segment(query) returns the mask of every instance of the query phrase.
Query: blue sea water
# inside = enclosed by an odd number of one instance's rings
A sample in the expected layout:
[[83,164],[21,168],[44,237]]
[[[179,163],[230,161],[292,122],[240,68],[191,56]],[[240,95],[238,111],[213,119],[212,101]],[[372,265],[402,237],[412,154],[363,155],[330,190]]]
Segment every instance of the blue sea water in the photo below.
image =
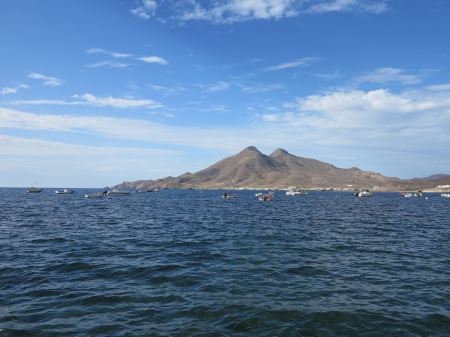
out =
[[356,199],[351,193],[318,192],[292,197],[276,191],[274,200],[260,203],[251,191],[238,191],[240,198],[227,200],[221,198],[222,191],[174,190],[95,199],[84,199],[84,194],[94,190],[79,189],[72,195],[56,195],[53,189],[46,189],[40,194],[26,195],[24,189],[0,189],[0,336],[226,336],[450,336],[450,199],[441,198],[438,194],[427,194],[420,198],[403,198],[394,193],[375,193],[374,198]]

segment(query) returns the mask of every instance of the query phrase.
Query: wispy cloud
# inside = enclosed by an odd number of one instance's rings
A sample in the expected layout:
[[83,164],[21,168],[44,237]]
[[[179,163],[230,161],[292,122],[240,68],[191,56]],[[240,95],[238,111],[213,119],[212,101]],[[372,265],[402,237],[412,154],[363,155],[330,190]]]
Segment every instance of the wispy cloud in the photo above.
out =
[[36,73],[32,73],[27,77],[34,79],[39,79],[44,81],[43,85],[54,86],[58,86],[62,84],[63,82],[63,81],[54,77],[51,77],[45,76],[41,74]]
[[262,70],[265,71],[275,71],[284,69],[289,68],[298,67],[302,67],[310,65],[311,62],[317,61],[317,58],[311,57],[307,57],[291,62],[286,62],[275,66],[271,66],[264,69]]
[[77,99],[81,99],[84,101],[76,101],[54,100],[18,100],[9,102],[9,104],[16,105],[88,105],[100,107],[110,106],[116,108],[148,108],[152,109],[165,107],[162,104],[148,99],[114,98],[110,96],[105,98],[97,97],[91,94],[87,93],[80,96],[75,94],[71,97]]
[[140,107],[151,108],[160,108],[164,106],[159,103],[152,100],[144,99],[134,99],[114,98],[110,96],[105,98],[97,97],[91,94],[87,93],[79,97],[85,100],[92,105],[102,107],[107,106],[111,106],[115,108],[136,108]]
[[141,19],[149,19],[150,17],[157,16],[156,11],[158,7],[162,8],[161,13],[165,13],[165,17],[157,17],[161,22],[172,21],[188,21],[195,20],[208,21],[217,24],[231,24],[237,22],[252,20],[277,20],[297,16],[301,14],[313,14],[329,12],[344,12],[355,11],[362,12],[381,13],[387,10],[387,6],[384,0],[316,0],[308,1],[286,0],[233,0],[205,2],[194,0],[187,0],[174,2],[170,1],[161,2],[157,6],[156,1],[150,0],[142,0],[136,8],[131,9],[130,12]]
[[310,13],[340,12],[359,11],[368,12],[372,12],[378,14],[383,12],[388,9],[387,4],[383,1],[377,1],[377,2],[361,0],[335,0],[331,1],[324,1],[314,5],[304,11]]
[[212,86],[207,89],[208,92],[216,92],[225,90],[229,88],[230,87],[229,83],[225,82],[218,82],[216,85]]
[[157,85],[147,84],[147,87],[153,90],[162,92],[166,95],[174,94],[186,91],[186,88],[179,86],[169,87]]
[[163,65],[169,64],[167,63],[169,62],[160,57],[156,56],[149,56],[147,57],[143,57],[137,58],[135,59],[140,60],[147,63],[157,63]]
[[28,86],[23,84],[20,84],[20,85],[13,88],[6,87],[1,90],[0,93],[2,95],[8,94],[17,93],[19,89],[24,88],[28,88]]
[[116,58],[128,58],[134,56],[131,54],[119,53],[113,52],[99,48],[91,48],[93,49],[88,49],[86,52],[89,54],[95,54],[97,53],[106,54]]
[[406,74],[405,70],[401,69],[386,67],[388,68],[381,68],[374,70],[376,71],[369,72],[364,75],[360,76],[356,78],[356,82],[360,83],[364,82],[381,83],[395,82],[399,82],[405,85],[416,84],[420,83],[423,77],[428,76],[429,72],[423,72],[420,74]]
[[341,76],[340,72],[337,70],[333,73],[329,74],[325,73],[321,73],[313,74],[313,76],[324,79],[329,80],[340,78]]
[[241,90],[243,92],[255,93],[266,92],[274,90],[283,89],[283,85],[281,84],[273,84],[271,85],[250,86],[243,86]]
[[96,68],[99,67],[107,66],[111,68],[123,68],[129,66],[129,64],[120,63],[111,61],[102,61],[97,63],[88,65],[86,67]]

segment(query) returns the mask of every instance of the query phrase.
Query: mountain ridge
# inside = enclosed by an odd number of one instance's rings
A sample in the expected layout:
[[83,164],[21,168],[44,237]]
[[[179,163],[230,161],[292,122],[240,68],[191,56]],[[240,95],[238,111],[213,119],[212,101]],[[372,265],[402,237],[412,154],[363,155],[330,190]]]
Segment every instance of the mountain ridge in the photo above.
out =
[[292,185],[303,188],[331,187],[338,188],[379,188],[387,190],[402,189],[411,186],[420,186],[431,182],[426,180],[417,178],[408,180],[403,180],[396,177],[389,177],[370,171],[364,171],[356,167],[352,167],[348,169],[339,168],[331,164],[314,159],[296,156],[281,148],[277,148],[269,156],[262,153],[254,146],[248,146],[235,155],[227,157],[208,167],[195,173],[187,172],[177,177],[169,177],[153,180],[139,180],[132,182],[124,182],[113,187],[120,188],[175,188],[206,189],[226,189],[249,188],[255,189],[272,188],[285,189]]

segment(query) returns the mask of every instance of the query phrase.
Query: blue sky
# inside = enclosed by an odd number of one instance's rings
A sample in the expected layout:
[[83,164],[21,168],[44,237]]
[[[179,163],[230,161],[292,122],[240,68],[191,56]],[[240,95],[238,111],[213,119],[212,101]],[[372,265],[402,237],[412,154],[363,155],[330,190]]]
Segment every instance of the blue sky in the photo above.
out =
[[450,173],[450,44],[447,36],[450,31],[450,2],[439,0],[234,0],[215,1],[179,0],[101,1],[16,0],[0,1],[0,186],[30,186],[38,182],[41,187],[99,187],[141,179],[155,179],[200,170],[251,145],[268,154],[281,147],[293,154],[325,161],[344,168],[356,167],[402,178],[420,177],[438,173]]

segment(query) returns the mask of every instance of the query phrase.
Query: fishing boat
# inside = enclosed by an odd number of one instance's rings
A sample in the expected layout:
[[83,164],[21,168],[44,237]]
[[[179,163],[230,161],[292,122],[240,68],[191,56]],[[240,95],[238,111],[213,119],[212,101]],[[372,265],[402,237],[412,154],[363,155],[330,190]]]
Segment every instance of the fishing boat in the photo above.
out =
[[258,198],[259,201],[269,201],[273,199],[274,197],[274,195],[269,193],[269,194],[264,195],[260,195]]
[[73,190],[69,190],[65,189],[61,191],[55,191],[56,194],[73,194],[74,192]]
[[28,193],[40,193],[44,190],[42,189],[37,189],[33,187],[32,187],[28,189],[27,192]]
[[373,192],[372,192],[367,189],[363,189],[359,192],[355,193],[355,196],[358,197],[371,197],[373,196]]
[[99,192],[92,194],[85,194],[85,197],[88,198],[100,198],[104,196],[104,194]]
[[239,196],[238,195],[234,193],[230,194],[228,194],[225,192],[222,196],[222,198],[228,199],[233,198],[239,198]]
[[111,191],[106,192],[108,196],[126,196],[130,195],[131,192],[129,191],[120,191],[116,189],[115,189]]

